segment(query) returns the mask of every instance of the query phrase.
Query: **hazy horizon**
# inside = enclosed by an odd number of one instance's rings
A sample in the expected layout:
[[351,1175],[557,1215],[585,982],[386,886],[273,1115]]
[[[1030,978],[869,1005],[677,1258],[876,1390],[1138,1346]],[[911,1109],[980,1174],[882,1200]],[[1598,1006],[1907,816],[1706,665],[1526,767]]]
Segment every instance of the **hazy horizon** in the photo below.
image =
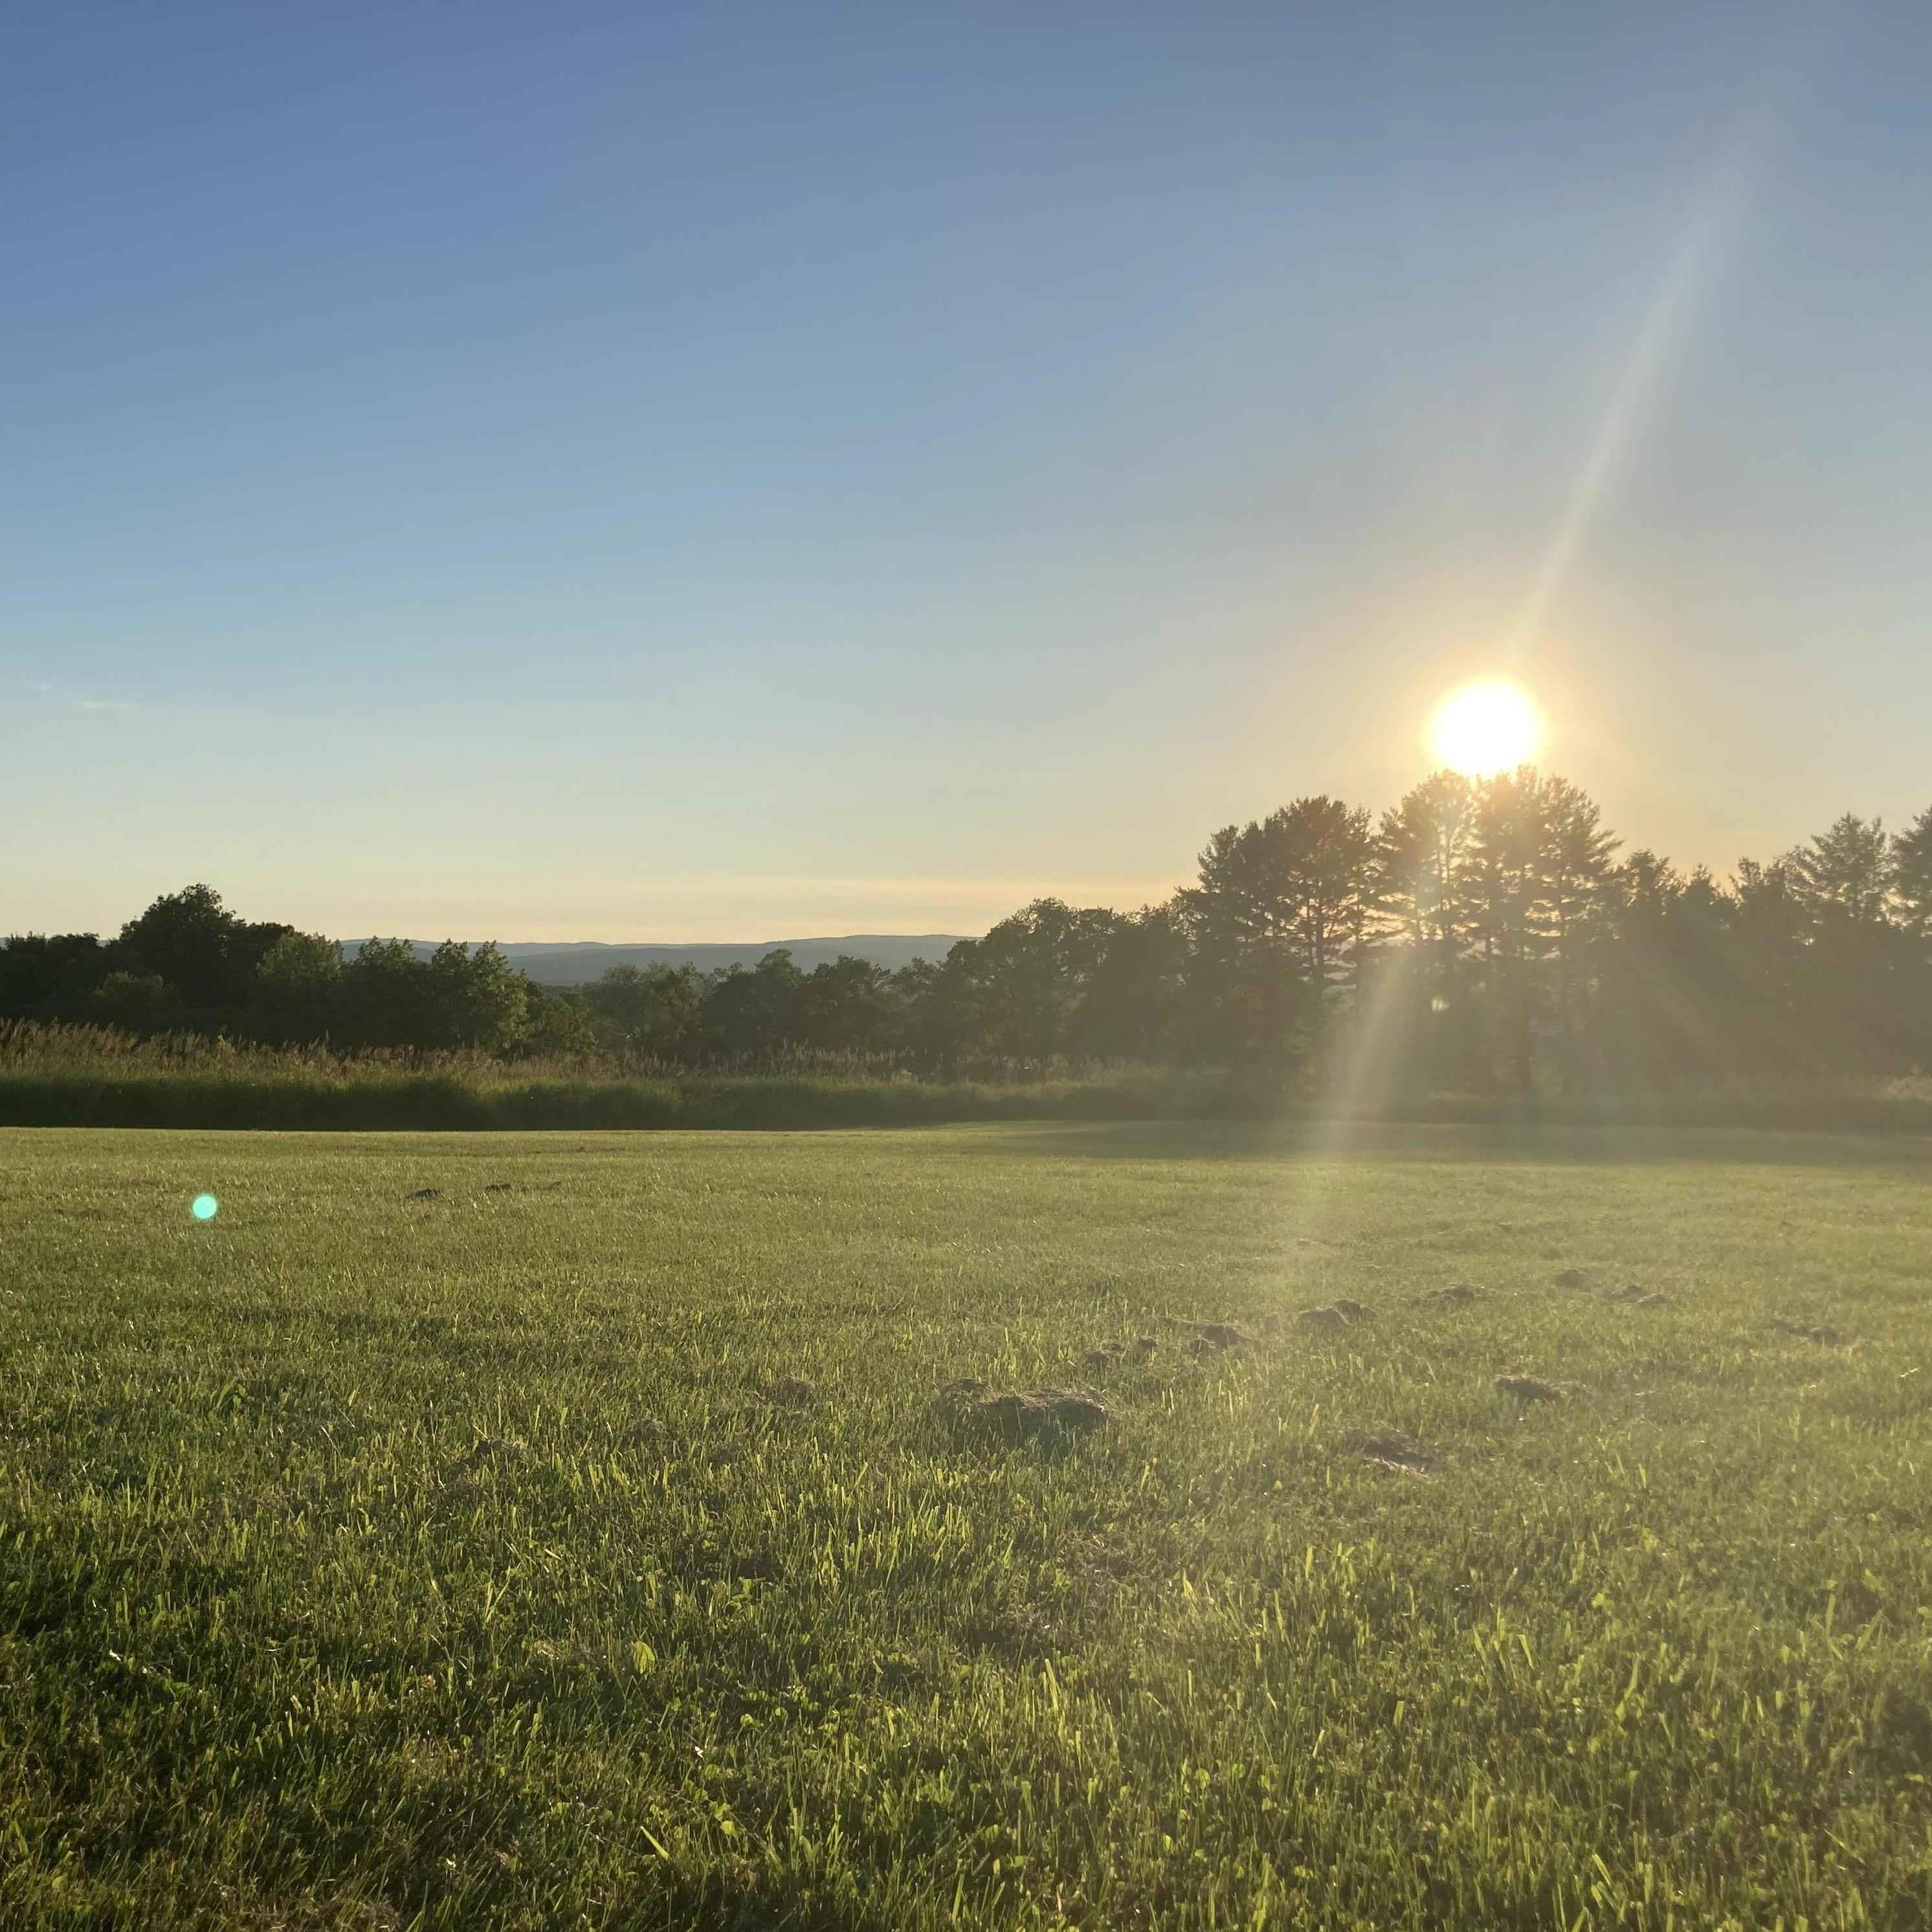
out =
[[695,945],[759,933],[975,933],[1036,895],[1131,908],[1185,881],[1208,832],[1312,792],[1385,807],[1428,770],[1425,721],[1452,685],[1492,671],[1520,677],[1550,719],[1541,763],[1589,789],[1623,840],[1719,870],[1788,848],[1849,808],[1899,825],[1932,801],[1932,560],[1918,528],[1932,468],[1932,288],[1922,266],[1932,12],[1904,5],[864,10],[400,8],[370,14],[200,5],[14,9],[0,29],[10,436],[0,629],[4,927],[111,931],[159,893],[206,879],[243,913],[326,932]]

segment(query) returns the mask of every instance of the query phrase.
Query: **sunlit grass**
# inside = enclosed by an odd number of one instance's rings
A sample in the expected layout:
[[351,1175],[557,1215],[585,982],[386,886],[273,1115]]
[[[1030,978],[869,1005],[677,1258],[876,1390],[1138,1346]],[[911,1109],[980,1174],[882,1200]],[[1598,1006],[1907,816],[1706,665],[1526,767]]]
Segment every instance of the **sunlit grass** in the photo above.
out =
[[[339,1138],[50,1132],[0,1135],[0,1919],[8,1926],[1766,1926],[1922,1924],[1932,1813],[1932,1368],[1925,1360],[1932,1158],[1910,1142],[1754,1136],[1634,1136],[1618,1165],[1582,1161],[1583,1137],[1546,1136],[1531,1158],[1468,1130],[1368,1130],[1324,1186],[1301,1188],[1268,1129],[977,1128],[858,1136]],[[1082,1441],[1014,1446],[954,1432],[934,1394],[961,1374],[1004,1387],[1098,1382],[1115,1420]],[[1290,1318],[1257,1346],[1192,1354],[1173,1316],[1265,1325]],[[1433,1475],[1377,1467],[1352,1445],[1379,1423],[1428,1445]],[[1345,1296],[1375,1312],[1339,1336],[1299,1335],[1294,1311]],[[1569,1399],[1521,1408],[1492,1386],[1505,1372],[1545,1377]],[[1151,1358],[1093,1367],[1088,1349],[1148,1333]],[[1604,1298],[1631,1281],[1676,1304],[1643,1309]],[[1480,1290],[1460,1307],[1418,1299],[1455,1280]]]

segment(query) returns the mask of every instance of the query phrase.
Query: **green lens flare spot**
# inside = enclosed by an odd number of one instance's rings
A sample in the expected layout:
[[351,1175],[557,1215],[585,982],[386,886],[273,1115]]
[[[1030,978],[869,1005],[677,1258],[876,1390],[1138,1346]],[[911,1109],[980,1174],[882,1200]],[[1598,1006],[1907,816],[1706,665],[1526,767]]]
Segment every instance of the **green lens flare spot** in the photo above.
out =
[[196,1196],[191,1203],[190,1213],[196,1220],[204,1222],[213,1220],[218,1210],[218,1201],[212,1194],[203,1193]]

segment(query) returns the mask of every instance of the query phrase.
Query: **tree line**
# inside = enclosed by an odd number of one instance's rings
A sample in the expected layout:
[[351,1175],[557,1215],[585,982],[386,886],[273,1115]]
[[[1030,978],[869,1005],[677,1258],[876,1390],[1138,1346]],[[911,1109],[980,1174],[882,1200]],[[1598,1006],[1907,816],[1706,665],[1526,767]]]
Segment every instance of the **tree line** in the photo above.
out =
[[600,1051],[680,1066],[760,1066],[809,1054],[862,1056],[927,1073],[1096,1060],[1234,1068],[1349,1088],[1586,1094],[1724,1079],[1903,1076],[1932,1069],[1932,807],[1899,834],[1851,813],[1777,860],[1742,861],[1728,880],[1619,846],[1592,800],[1568,782],[1528,767],[1480,781],[1438,772],[1380,815],[1327,796],[1308,797],[1209,838],[1195,880],[1163,903],[1126,913],[1040,899],[940,958],[892,971],[849,956],[805,972],[782,950],[749,968],[616,968],[579,988],[545,988],[515,968],[496,946],[446,943],[425,958],[404,940],[372,940],[353,950],[286,925],[242,920],[205,884],[160,898],[106,943],[94,934],[16,935],[0,945],[0,1017],[94,1022],[138,1033],[192,1032],[285,1044],[554,1055]]

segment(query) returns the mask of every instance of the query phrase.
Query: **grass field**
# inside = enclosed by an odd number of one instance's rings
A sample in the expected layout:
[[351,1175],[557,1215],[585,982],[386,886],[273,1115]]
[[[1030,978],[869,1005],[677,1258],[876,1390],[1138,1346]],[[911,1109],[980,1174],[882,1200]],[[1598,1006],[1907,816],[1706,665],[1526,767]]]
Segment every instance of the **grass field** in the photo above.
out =
[[[1254,1126],[982,1126],[814,1136],[330,1137],[53,1131],[0,1133],[0,1923],[9,1927],[1927,1927],[1932,1917],[1932,1144],[1850,1138],[1362,1128],[1343,1152]],[[1091,1384],[1109,1416],[1082,1431],[938,1392],[967,1376],[996,1390]],[[1370,1317],[1304,1333],[1295,1312],[1345,1297]],[[1496,1390],[1499,1375],[1540,1378],[1564,1399],[1524,1402]],[[1090,1365],[1088,1351],[1145,1335],[1156,1349]],[[1185,1322],[1239,1324],[1226,1348]],[[1608,1298],[1631,1282],[1672,1305]]]

